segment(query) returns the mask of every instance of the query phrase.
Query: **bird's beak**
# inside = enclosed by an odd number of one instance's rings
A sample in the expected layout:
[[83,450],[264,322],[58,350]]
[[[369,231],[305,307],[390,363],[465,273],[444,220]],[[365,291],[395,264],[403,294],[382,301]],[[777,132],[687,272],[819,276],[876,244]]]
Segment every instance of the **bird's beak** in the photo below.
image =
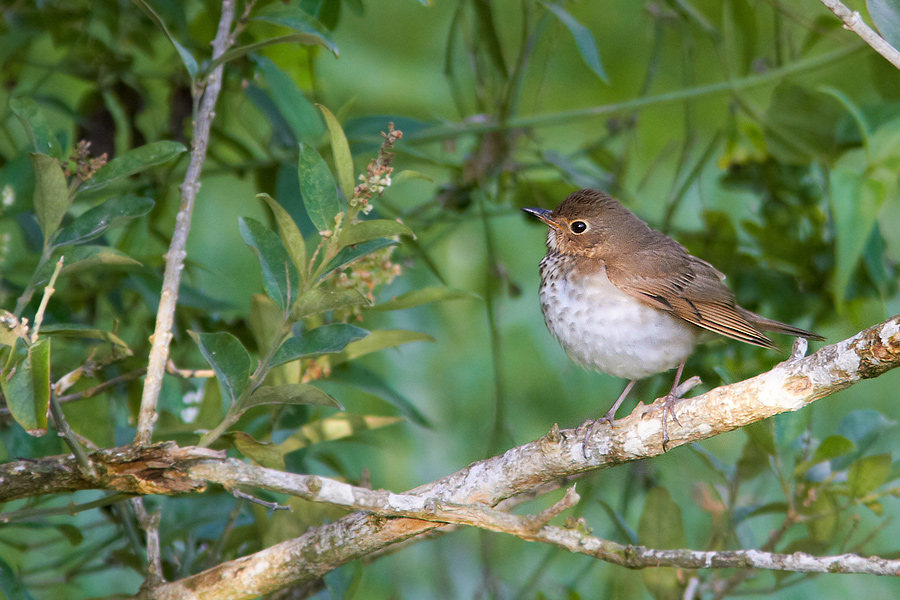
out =
[[547,209],[526,207],[521,210],[537,217],[549,226],[559,229],[560,225],[553,221],[550,216],[552,211]]

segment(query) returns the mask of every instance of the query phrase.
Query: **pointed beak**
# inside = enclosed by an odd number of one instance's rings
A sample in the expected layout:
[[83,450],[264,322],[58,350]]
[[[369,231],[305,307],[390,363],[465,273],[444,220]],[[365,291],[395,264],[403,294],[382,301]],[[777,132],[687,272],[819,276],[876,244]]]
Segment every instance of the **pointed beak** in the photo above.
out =
[[527,208],[522,208],[523,211],[533,215],[540,219],[547,225],[553,227],[558,228],[560,227],[557,223],[552,220],[550,216],[552,211],[547,209],[526,207]]

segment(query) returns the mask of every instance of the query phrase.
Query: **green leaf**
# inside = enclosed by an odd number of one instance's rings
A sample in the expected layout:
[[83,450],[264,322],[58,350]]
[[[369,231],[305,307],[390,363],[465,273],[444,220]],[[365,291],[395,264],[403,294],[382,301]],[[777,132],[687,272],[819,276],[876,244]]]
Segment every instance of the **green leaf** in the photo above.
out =
[[285,470],[284,456],[283,452],[274,444],[270,442],[260,442],[244,432],[237,431],[227,434],[232,438],[235,448],[242,454],[264,467],[274,469]]
[[6,561],[0,559],[0,596],[9,599],[33,600],[33,598],[30,594],[20,578]]
[[7,406],[16,422],[30,435],[39,437],[47,432],[47,414],[50,396],[50,343],[48,339],[41,339],[29,347],[24,338],[19,338],[9,352],[6,364],[0,374],[0,387],[6,399]]
[[341,355],[332,360],[332,364],[338,364],[345,361],[354,359],[373,352],[413,342],[428,341],[435,341],[432,336],[417,331],[399,330],[373,330],[366,338],[350,343]]
[[289,310],[297,296],[299,288],[299,274],[280,239],[276,234],[254,219],[246,218],[239,218],[239,227],[242,238],[251,248],[258,258],[263,274],[264,285],[267,295],[284,311]]
[[329,131],[334,162],[337,173],[339,185],[344,197],[348,200],[353,197],[354,187],[354,171],[352,158],[347,140],[341,125],[333,114],[324,105],[317,105],[324,116]]
[[98,170],[94,176],[79,187],[79,192],[90,190],[95,191],[121,179],[165,163],[187,150],[183,144],[173,141],[158,141],[135,148],[114,159]]
[[396,241],[384,238],[380,238],[353,246],[349,246],[342,248],[334,258],[325,268],[318,280],[321,281],[333,272],[343,268],[351,263],[372,253],[387,247],[398,245]]
[[255,406],[276,404],[285,405],[308,405],[329,406],[343,409],[339,402],[318,388],[308,384],[295,383],[276,386],[263,386],[253,392],[241,405],[240,409],[241,413]]
[[835,432],[838,435],[845,437],[856,444],[856,450],[852,453],[833,461],[832,466],[833,470],[842,470],[848,468],[850,464],[864,454],[879,438],[881,434],[892,428],[897,422],[887,418],[878,411],[866,409],[851,411],[842,418]]
[[559,5],[541,2],[550,10],[571,33],[575,41],[582,58],[589,69],[593,72],[604,82],[608,84],[609,80],[603,68],[593,36],[588,28],[581,24],[569,13]]
[[833,543],[835,535],[840,524],[840,508],[833,494],[827,491],[826,487],[819,487],[809,492],[809,497],[814,499],[811,503],[804,503],[798,507],[800,513],[808,518],[805,521],[810,538],[814,541],[829,544]]
[[146,215],[152,210],[154,203],[151,199],[133,196],[112,198],[101,204],[86,211],[61,230],[54,241],[54,246],[60,246],[88,241],[100,236],[108,229],[122,224],[132,219]]
[[878,29],[883,38],[896,49],[900,48],[900,0],[866,0],[866,6],[870,16]]
[[817,448],[812,458],[801,462],[794,468],[794,476],[798,476],[803,474],[813,466],[853,452],[857,447],[851,440],[839,435],[831,435],[824,440]]
[[268,93],[298,141],[309,143],[318,141],[324,132],[322,119],[319,113],[291,78],[266,57],[257,57],[256,61],[262,72],[267,85]]
[[292,217],[277,201],[267,194],[259,194],[255,196],[265,201],[272,211],[275,218],[281,240],[289,254],[298,272],[301,285],[305,283],[307,271],[305,244],[301,233]]
[[68,338],[91,339],[99,340],[113,344],[130,355],[131,351],[127,345],[123,340],[113,333],[96,329],[86,325],[78,324],[46,324],[41,326],[40,334],[45,335]]
[[278,446],[283,454],[318,443],[345,438],[360,432],[392,425],[404,420],[399,417],[388,417],[369,415],[360,415],[339,413],[330,417],[313,421],[303,426]]
[[[274,45],[285,44],[318,45],[329,50],[331,50],[327,42],[318,35],[303,33],[296,33],[267,39],[263,41],[234,48],[226,52],[216,60],[211,62],[207,68],[207,71],[212,71],[219,65],[254,52],[260,49]],[[337,58],[337,49],[333,51]]]
[[432,423],[414,404],[391,387],[379,376],[373,372],[363,367],[358,362],[350,362],[339,365],[333,369],[329,381],[346,384],[385,400],[395,407],[401,415],[407,419],[424,427],[433,428]]
[[55,159],[44,154],[31,153],[29,157],[36,177],[36,183],[34,193],[34,206],[38,221],[46,243],[48,242],[59,226],[70,205],[70,200],[67,181],[62,168]]
[[342,229],[339,240],[340,247],[359,244],[380,238],[385,238],[400,235],[404,235],[415,239],[414,233],[404,224],[397,221],[386,219],[377,219],[373,220],[368,220],[350,224]]
[[888,187],[870,173],[864,173],[864,169],[860,169],[858,164],[846,164],[852,162],[842,160],[830,172],[830,196],[835,229],[836,263],[832,292],[837,303],[842,304],[846,297],[847,287],[856,268],[862,258],[867,241],[875,224],[880,209],[887,195]]
[[338,49],[329,32],[323,25],[300,8],[276,3],[268,6],[261,10],[253,19],[287,27],[303,34],[317,37],[320,41],[318,43],[333,53],[338,58]]
[[444,287],[428,287],[411,291],[393,299],[373,306],[370,310],[377,311],[386,311],[401,310],[433,302],[461,299],[480,299],[480,296],[470,291]]
[[9,100],[10,109],[23,125],[31,141],[36,153],[49,155],[57,158],[62,155],[62,146],[56,139],[40,111],[38,105],[32,98],[22,97],[14,97]]
[[430,175],[416,171],[410,170],[404,170],[391,177],[392,183],[395,184],[400,183],[404,181],[417,179],[433,182],[433,179]]
[[236,401],[246,389],[249,381],[251,362],[250,356],[237,338],[228,332],[206,333],[187,331],[199,346],[201,352],[206,360],[214,370],[217,378],[227,392],[232,404]]
[[861,458],[852,464],[848,473],[848,484],[851,494],[857,498],[863,497],[877,489],[887,481],[892,469],[892,459],[890,453],[881,455],[869,456]]
[[771,419],[758,421],[743,428],[744,431],[753,442],[764,452],[769,455],[775,455],[776,449],[773,427],[773,423]]
[[195,80],[198,70],[198,66],[197,62],[187,49],[182,46],[173,36],[168,29],[164,22],[145,0],[133,0],[138,6],[142,7],[151,18],[163,31],[180,56],[182,61],[192,80]]
[[334,229],[335,223],[335,217],[341,210],[334,179],[325,162],[313,147],[300,143],[299,148],[299,166],[298,173],[301,195],[307,212],[313,224],[319,232],[330,231]]
[[120,268],[140,266],[142,264],[114,248],[92,245],[71,245],[55,250],[50,259],[41,270],[37,278],[39,283],[49,280],[59,256],[65,256],[64,266],[60,272],[60,276],[105,268]]
[[292,308],[291,317],[295,322],[304,318],[345,307],[370,303],[368,299],[357,290],[346,290],[330,291],[319,288],[314,288],[302,294],[297,300]]
[[[681,508],[671,498],[669,492],[663,487],[657,486],[648,491],[638,526],[638,539],[641,544],[654,549],[678,549],[686,546]],[[644,582],[651,594],[656,598],[671,598],[673,591],[680,589],[677,572],[675,568],[655,568],[643,570],[642,575]]]
[[322,326],[306,332],[301,336],[288,338],[276,352],[271,361],[273,367],[306,357],[321,356],[319,355],[341,352],[350,343],[361,339],[370,334],[367,330],[348,324],[337,323]]

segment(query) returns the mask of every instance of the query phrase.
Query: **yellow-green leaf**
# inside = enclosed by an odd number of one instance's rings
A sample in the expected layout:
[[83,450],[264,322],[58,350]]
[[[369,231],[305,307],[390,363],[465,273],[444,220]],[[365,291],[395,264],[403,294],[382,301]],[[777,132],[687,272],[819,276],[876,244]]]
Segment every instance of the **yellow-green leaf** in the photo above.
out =
[[53,158],[44,154],[30,153],[29,158],[35,173],[36,183],[34,194],[34,205],[37,218],[46,243],[58,228],[70,204],[68,186],[64,172],[58,162]]
[[348,143],[342,127],[335,116],[325,106],[316,104],[324,115],[330,136],[333,157],[339,186],[347,201],[353,196],[354,184],[354,174],[352,158]]

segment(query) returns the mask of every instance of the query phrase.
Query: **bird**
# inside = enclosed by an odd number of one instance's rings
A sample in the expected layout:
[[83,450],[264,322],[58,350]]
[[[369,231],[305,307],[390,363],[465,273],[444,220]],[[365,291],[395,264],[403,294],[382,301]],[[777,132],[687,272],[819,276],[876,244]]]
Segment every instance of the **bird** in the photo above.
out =
[[605,415],[593,423],[614,422],[616,412],[637,380],[676,368],[675,380],[663,403],[662,427],[664,451],[669,441],[667,423],[669,413],[677,424],[675,412],[676,392],[688,357],[699,343],[720,335],[771,350],[778,346],[762,332],[769,331],[817,340],[826,339],[813,332],[761,316],[736,304],[734,293],[723,283],[725,276],[708,262],[690,254],[683,245],[653,228],[609,195],[595,189],[582,189],[567,196],[555,209],[522,208],[548,225],[547,253],[540,263],[540,303],[546,327],[572,360],[586,368],[629,380],[616,402]]

